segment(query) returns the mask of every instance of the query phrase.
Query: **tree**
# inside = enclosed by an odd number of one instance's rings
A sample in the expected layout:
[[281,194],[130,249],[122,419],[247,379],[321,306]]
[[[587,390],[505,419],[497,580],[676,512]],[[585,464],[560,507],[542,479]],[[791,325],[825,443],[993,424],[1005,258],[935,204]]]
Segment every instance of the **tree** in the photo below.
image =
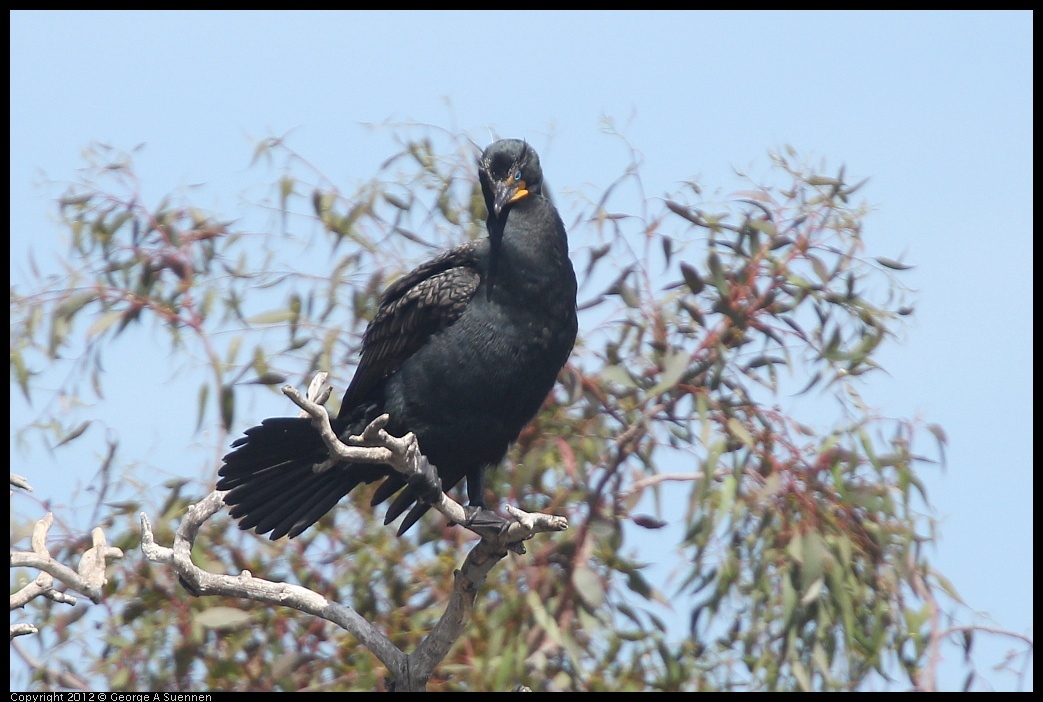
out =
[[[939,426],[885,418],[861,401],[857,388],[880,370],[875,355],[913,310],[899,281],[906,263],[866,253],[859,189],[844,173],[806,167],[793,152],[772,155],[773,179],[719,203],[707,200],[694,182],[664,199],[644,197],[637,159],[595,199],[562,202],[581,285],[581,340],[550,399],[489,482],[500,501],[568,517],[569,531],[541,535],[492,570],[464,634],[428,683],[431,690],[512,689],[614,690],[935,688],[939,646],[955,637],[965,644],[969,685],[974,681],[973,624],[961,624],[959,596],[923,555],[935,529],[919,472],[934,463],[918,449],[927,437],[940,457],[946,440]],[[18,439],[26,446],[79,442],[105,416],[104,389],[120,377],[105,361],[128,344],[164,342],[179,376],[198,378],[196,429],[205,435],[210,457],[166,484],[159,502],[154,478],[135,476],[112,435],[91,489],[96,513],[114,545],[129,556],[140,548],[139,511],[149,513],[157,544],[170,544],[188,506],[207,495],[229,438],[254,421],[262,387],[305,383],[318,371],[333,371],[335,383],[348,381],[360,334],[384,285],[433,249],[483,234],[484,209],[472,166],[475,148],[467,139],[432,131],[407,136],[376,177],[345,194],[278,138],[259,143],[254,161],[281,169],[270,196],[254,210],[271,214],[264,226],[228,221],[192,206],[184,195],[144,204],[129,155],[98,145],[85,175],[58,200],[59,216],[71,239],[66,268],[12,292],[12,381],[28,402],[39,402],[51,373],[71,412],[49,399]],[[41,630],[30,642],[51,654],[46,662],[19,639],[11,650],[33,670],[25,686],[155,690],[381,689],[386,671],[353,637],[306,614],[234,598],[192,597],[166,567],[128,556],[112,566],[101,604],[89,611],[37,599],[27,616]],[[368,494],[353,495],[301,538],[272,544],[240,532],[216,515],[195,538],[194,561],[210,572],[241,572],[295,584],[352,608],[405,652],[415,648],[449,600],[455,570],[474,535],[429,517],[415,535],[397,539],[367,504]],[[671,586],[646,561],[649,549],[676,549]],[[811,398],[826,420],[781,405],[793,390]],[[67,559],[84,546],[70,537],[55,558]],[[13,520],[13,544],[25,528]]]

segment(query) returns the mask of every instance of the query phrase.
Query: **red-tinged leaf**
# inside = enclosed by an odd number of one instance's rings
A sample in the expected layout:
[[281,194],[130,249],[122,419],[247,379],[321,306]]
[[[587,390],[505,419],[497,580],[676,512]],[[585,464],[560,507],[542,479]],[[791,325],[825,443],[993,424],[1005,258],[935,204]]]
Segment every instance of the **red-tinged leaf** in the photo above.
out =
[[816,372],[805,386],[801,390],[796,393],[796,395],[804,394],[814,387],[821,379],[821,372]]
[[576,475],[576,462],[575,455],[569,443],[563,438],[559,437],[556,442],[561,455],[562,464],[569,476],[574,478]]
[[673,249],[673,240],[669,237],[664,235],[661,240],[665,261],[668,266],[671,261]]
[[686,284],[689,288],[692,294],[698,294],[704,289],[705,284],[695,268],[689,264],[683,262],[679,265]]
[[699,225],[703,223],[703,219],[696,213],[692,211],[689,207],[667,200],[666,205],[672,212],[693,223]]
[[666,526],[667,522],[648,515],[634,515],[632,518],[633,523],[645,529],[659,529]]
[[731,194],[731,197],[740,198],[744,198],[757,201],[769,203],[773,202],[773,201],[769,194],[762,190],[757,190],[753,191],[747,190],[742,191],[738,191]]
[[928,429],[940,444],[947,445],[948,441],[947,436],[943,429],[940,425],[932,423],[933,424],[928,424],[926,428]]

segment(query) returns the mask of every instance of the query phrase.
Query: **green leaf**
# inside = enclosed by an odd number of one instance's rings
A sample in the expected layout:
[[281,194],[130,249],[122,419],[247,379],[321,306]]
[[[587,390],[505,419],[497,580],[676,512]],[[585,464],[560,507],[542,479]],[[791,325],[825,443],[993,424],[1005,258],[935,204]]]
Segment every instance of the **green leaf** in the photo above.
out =
[[124,313],[113,311],[104,314],[94,319],[94,320],[86,331],[86,335],[88,339],[101,335],[110,327],[119,321],[123,318]]
[[266,371],[253,380],[247,381],[247,384],[276,385],[281,385],[285,383],[287,379],[286,375],[284,374],[272,371]]
[[29,377],[29,373],[24,361],[23,356],[20,351],[12,348],[10,355],[10,361],[14,368],[16,378],[19,386],[27,403],[31,403],[28,381]]
[[795,659],[791,661],[792,671],[798,683],[803,691],[808,692],[812,691],[812,686],[811,679],[806,669],[800,660]]
[[738,487],[738,481],[734,475],[728,475],[722,482],[720,494],[719,511],[719,516],[723,519],[728,516],[732,509],[737,491]]
[[813,581],[821,579],[826,555],[826,547],[821,535],[816,531],[810,531],[804,534],[802,561],[804,567],[801,571],[802,581],[805,585],[805,590],[810,589]]
[[777,228],[774,222],[769,221],[762,219],[751,219],[746,224],[756,230],[765,234],[770,237],[774,237],[777,233]]
[[234,408],[235,404],[234,389],[231,385],[224,385],[221,387],[220,404],[220,414],[222,421],[222,426],[225,431],[230,431],[234,420]]
[[831,278],[829,271],[823,262],[815,256],[809,255],[808,258],[810,261],[813,269],[819,278],[824,284],[829,282]]
[[939,587],[950,597],[958,603],[965,606],[965,603],[949,579],[940,573],[934,571],[933,575]]
[[229,366],[234,365],[242,340],[242,336],[236,335],[230,342],[226,355],[226,359],[225,363],[229,365]]
[[83,307],[97,299],[96,293],[79,293],[71,295],[58,304],[54,311],[55,317],[71,320]]
[[821,675],[826,679],[830,679],[830,662],[826,652],[821,643],[816,642],[812,649],[812,658]]
[[59,205],[61,208],[84,205],[91,201],[94,195],[87,193],[89,194],[73,195],[65,196],[59,199]]
[[673,388],[682,378],[688,369],[690,358],[689,354],[683,349],[673,349],[666,357],[663,362],[663,370],[658,383],[648,392],[652,396],[657,396]]
[[208,399],[209,391],[209,384],[203,383],[200,387],[198,394],[197,407],[197,419],[196,430],[198,431],[202,426],[205,415],[205,410]]
[[632,569],[627,574],[628,578],[627,583],[629,589],[647,599],[653,599],[653,592],[651,587],[645,578],[636,570]]
[[804,552],[803,543],[803,537],[800,532],[796,532],[791,538],[787,546],[786,551],[793,559],[799,563],[803,563]]
[[876,257],[875,260],[880,264],[891,269],[904,271],[914,268],[914,266],[908,265],[892,259],[884,257]]
[[84,433],[91,423],[91,420],[82,422],[64,436],[54,447],[61,446],[74,440]]
[[194,619],[196,623],[205,628],[215,630],[234,630],[250,622],[253,615],[249,612],[230,607],[217,606],[209,608],[195,615]]
[[801,605],[806,607],[818,599],[823,589],[824,583],[824,579],[821,576],[813,581],[809,587],[806,590],[800,601]]
[[727,299],[729,294],[729,290],[725,275],[724,268],[719,255],[715,252],[711,252],[707,259],[712,281],[723,299]]
[[280,179],[279,183],[280,199],[280,209],[284,212],[287,208],[289,199],[294,193],[295,183],[295,179],[287,175],[283,175]]
[[636,387],[636,383],[627,369],[619,365],[611,365],[602,369],[601,376],[604,381],[613,382],[628,388]]
[[842,185],[842,181],[832,177],[813,175],[806,178],[806,184],[814,186],[829,186],[838,187]]
[[248,324],[255,325],[282,324],[295,320],[299,315],[293,311],[288,309],[266,311],[245,320]]
[[547,634],[551,641],[563,647],[572,660],[573,665],[579,666],[582,658],[574,642],[567,632],[561,630],[536,593],[530,590],[526,595],[526,602],[537,623]]
[[752,451],[755,447],[755,440],[744,425],[737,419],[733,417],[728,419],[727,426],[730,433]]
[[798,601],[798,595],[792,583],[788,573],[781,573],[781,595],[783,610],[783,620],[784,628],[788,630],[793,623]]
[[577,592],[588,606],[592,609],[598,609],[605,603],[605,593],[600,580],[596,574],[588,568],[581,566],[573,570],[572,580]]

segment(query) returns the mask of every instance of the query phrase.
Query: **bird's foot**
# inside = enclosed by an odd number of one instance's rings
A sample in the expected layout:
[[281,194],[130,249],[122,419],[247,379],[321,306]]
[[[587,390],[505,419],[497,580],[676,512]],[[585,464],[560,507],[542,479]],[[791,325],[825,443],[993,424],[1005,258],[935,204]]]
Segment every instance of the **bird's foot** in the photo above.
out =
[[487,509],[479,505],[463,506],[467,518],[462,522],[462,526],[489,529],[489,528],[496,529],[501,533],[505,532],[512,522],[496,512]]

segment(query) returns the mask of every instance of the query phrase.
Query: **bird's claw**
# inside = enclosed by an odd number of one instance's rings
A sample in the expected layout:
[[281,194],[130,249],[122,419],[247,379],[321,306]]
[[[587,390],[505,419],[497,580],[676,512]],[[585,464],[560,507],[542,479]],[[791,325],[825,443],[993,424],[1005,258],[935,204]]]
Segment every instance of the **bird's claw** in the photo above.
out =
[[484,529],[495,529],[502,534],[509,528],[512,521],[495,512],[487,509],[479,505],[471,505],[463,507],[467,518],[462,522],[462,526],[469,528],[472,527]]
[[442,494],[442,483],[437,472],[437,468],[428,462],[426,458],[421,456],[422,464],[417,473],[413,473],[408,477],[407,482],[420,499],[428,504],[437,504]]

